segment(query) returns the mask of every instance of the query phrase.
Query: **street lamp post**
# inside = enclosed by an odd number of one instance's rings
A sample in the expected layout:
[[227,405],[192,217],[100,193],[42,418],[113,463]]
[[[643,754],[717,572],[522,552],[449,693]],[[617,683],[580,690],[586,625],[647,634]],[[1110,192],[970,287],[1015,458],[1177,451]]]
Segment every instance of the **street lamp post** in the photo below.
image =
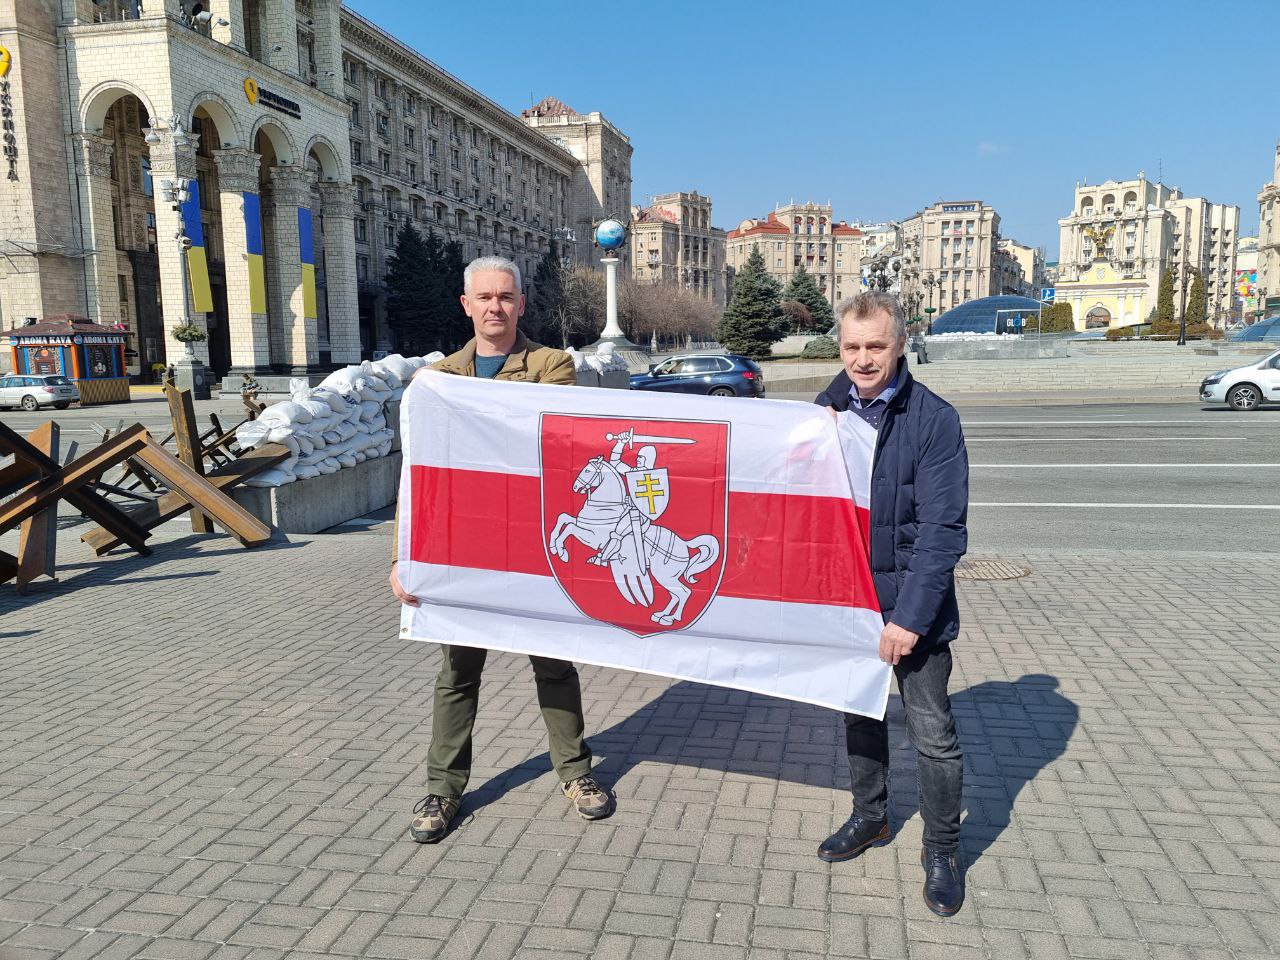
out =
[[[165,177],[159,183],[162,199],[180,214],[179,226],[173,240],[178,245],[182,295],[181,327],[190,325],[189,301],[188,252],[192,244],[181,218],[182,207],[190,200],[192,178],[177,176],[171,179]],[[195,354],[190,342],[184,341],[184,355],[173,363],[177,385],[180,389],[191,390],[192,398],[198,400],[209,399],[211,395],[205,366]],[[171,120],[171,126],[181,133],[181,126]]]
[[933,272],[929,271],[921,281],[927,292],[928,301],[926,328],[926,335],[931,334],[932,315],[935,311],[933,304],[933,294],[935,288],[940,288],[940,282],[935,276]]
[[1191,271],[1184,263],[1174,263],[1171,268],[1173,276],[1179,287],[1179,335],[1177,345],[1186,346],[1186,319],[1185,315],[1186,303],[1186,281],[1190,279]]

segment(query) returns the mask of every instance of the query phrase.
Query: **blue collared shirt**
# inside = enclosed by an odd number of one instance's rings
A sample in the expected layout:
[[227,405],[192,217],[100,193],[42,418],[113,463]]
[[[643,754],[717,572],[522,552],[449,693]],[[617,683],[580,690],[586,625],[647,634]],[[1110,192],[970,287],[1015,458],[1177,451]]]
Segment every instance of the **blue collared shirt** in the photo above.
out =
[[858,395],[856,386],[851,387],[849,393],[849,410],[855,413],[872,426],[878,428],[884,410],[898,389],[899,378],[896,372],[893,380],[874,398],[866,401]]

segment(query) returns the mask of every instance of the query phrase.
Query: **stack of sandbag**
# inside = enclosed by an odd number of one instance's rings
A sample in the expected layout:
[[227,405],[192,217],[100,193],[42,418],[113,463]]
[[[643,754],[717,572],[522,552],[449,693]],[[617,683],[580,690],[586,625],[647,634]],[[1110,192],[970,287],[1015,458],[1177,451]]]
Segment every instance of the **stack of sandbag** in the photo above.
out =
[[241,449],[269,442],[284,444],[292,455],[274,468],[245,481],[248,486],[272,487],[333,472],[390,453],[395,433],[386,420],[385,403],[399,399],[414,371],[443,357],[437,352],[425,357],[405,357],[395,354],[378,361],[366,361],[334,371],[319,386],[310,387],[305,379],[291,379],[291,398],[268,406],[256,419],[240,425],[235,433]]

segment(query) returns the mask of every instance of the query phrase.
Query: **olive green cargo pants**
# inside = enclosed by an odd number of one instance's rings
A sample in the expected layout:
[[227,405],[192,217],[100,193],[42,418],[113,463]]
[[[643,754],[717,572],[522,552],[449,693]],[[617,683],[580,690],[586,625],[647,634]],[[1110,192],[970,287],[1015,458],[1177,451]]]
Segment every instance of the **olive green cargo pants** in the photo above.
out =
[[[431,743],[428,756],[428,793],[460,798],[467,786],[472,760],[472,734],[478,707],[481,676],[489,650],[469,647],[442,645],[443,662],[435,685]],[[542,717],[547,728],[551,760],[561,781],[569,781],[590,773],[592,756],[584,737],[584,722],[579,675],[571,662],[530,655]]]

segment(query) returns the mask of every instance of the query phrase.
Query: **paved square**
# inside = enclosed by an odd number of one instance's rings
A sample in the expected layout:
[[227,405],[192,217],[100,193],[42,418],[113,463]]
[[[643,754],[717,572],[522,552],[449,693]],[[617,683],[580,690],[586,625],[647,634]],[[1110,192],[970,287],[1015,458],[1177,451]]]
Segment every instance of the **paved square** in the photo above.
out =
[[385,586],[390,529],[365,525],[245,552],[227,537],[160,536],[154,558],[92,557],[63,519],[61,584],[24,598],[0,589],[0,958],[553,958],[723,960],[828,957],[1245,959],[1280,955],[1280,600],[1273,556],[1091,553],[1005,557],[1033,568],[1024,580],[961,583],[964,622],[952,692],[966,755],[964,858],[969,865],[967,906],[954,920],[938,920],[923,907],[912,753],[896,726],[892,804],[896,842],[841,866],[818,862],[815,847],[850,809],[835,713],[742,693],[596,668],[583,669],[589,731],[600,771],[620,797],[617,816],[595,824],[577,820],[555,787],[525,659],[494,654],[485,678],[472,787],[461,824],[438,847],[412,844],[405,827],[422,790],[437,648],[396,639],[396,608]]

